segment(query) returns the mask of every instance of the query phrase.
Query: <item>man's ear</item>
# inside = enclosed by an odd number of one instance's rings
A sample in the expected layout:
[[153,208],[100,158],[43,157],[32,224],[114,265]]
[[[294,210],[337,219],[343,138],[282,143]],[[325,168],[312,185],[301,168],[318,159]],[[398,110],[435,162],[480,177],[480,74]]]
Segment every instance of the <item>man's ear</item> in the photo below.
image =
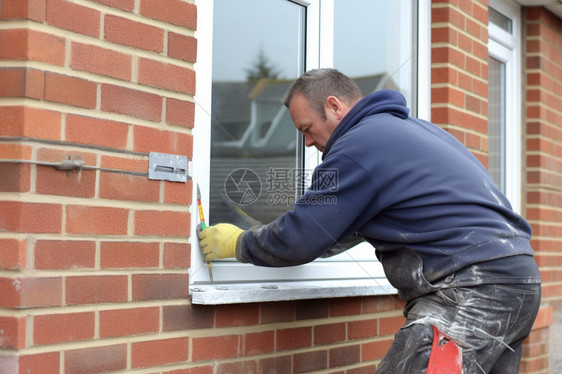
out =
[[328,96],[326,99],[326,105],[325,103],[326,108],[325,108],[327,113],[331,113],[335,116],[337,120],[341,120],[345,115],[345,109],[346,107],[344,103],[335,96]]

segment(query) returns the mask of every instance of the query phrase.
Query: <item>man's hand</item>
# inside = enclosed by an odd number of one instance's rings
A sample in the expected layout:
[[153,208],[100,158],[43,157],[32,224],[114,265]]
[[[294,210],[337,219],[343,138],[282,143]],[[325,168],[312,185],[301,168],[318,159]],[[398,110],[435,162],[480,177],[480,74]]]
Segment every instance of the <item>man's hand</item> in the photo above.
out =
[[198,234],[200,241],[200,247],[202,251],[206,256],[204,261],[208,262],[218,258],[229,258],[236,257],[236,245],[238,237],[245,231],[234,225],[225,223],[221,223],[204,229]]

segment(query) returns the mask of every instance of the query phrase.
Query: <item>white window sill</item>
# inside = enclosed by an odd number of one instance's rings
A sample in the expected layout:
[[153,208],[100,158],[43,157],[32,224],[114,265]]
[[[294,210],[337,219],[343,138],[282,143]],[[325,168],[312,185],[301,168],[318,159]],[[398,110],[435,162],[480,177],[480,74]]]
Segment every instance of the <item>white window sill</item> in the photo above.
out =
[[214,305],[259,302],[330,298],[397,294],[396,290],[391,286],[385,277],[373,279],[356,279],[321,281],[276,282],[268,283],[233,284],[199,284],[190,286],[190,292],[193,304],[208,305]]

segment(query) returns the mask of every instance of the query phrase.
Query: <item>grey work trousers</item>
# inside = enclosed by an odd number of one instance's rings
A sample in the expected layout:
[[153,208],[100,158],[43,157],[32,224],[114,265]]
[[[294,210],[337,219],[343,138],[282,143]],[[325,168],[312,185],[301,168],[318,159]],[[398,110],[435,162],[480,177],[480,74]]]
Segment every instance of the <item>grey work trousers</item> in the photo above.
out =
[[448,288],[413,300],[407,304],[404,313],[407,319],[404,325],[396,335],[393,343],[377,369],[375,374],[421,374],[426,373],[433,340],[432,324],[458,344],[462,349],[463,374],[518,374],[522,350],[521,345],[530,332],[540,306],[541,290],[540,284],[521,285],[517,284],[496,284],[461,288]]

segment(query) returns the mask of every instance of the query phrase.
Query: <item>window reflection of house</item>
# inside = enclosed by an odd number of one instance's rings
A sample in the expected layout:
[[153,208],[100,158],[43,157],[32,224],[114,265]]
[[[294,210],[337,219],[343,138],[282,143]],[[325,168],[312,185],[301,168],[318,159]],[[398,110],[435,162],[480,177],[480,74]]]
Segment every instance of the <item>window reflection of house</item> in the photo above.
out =
[[[257,81],[229,82],[213,82],[213,148],[214,156],[236,156],[240,157],[273,156],[294,154],[297,141],[296,131],[287,110],[282,104],[282,98],[292,81],[261,79]],[[365,95],[382,88],[396,88],[392,81],[388,79],[386,74],[375,75],[355,78],[357,84]]]

